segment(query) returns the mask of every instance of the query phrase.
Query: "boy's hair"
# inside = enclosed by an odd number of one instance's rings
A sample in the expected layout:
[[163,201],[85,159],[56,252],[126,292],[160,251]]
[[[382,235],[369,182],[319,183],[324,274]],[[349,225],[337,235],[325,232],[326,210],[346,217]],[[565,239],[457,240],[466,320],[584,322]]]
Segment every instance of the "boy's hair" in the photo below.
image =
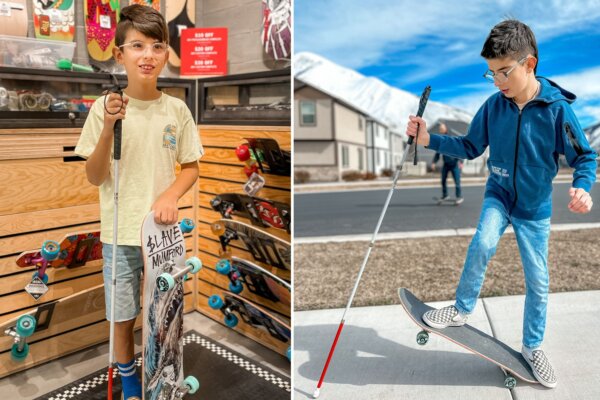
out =
[[117,26],[115,40],[116,47],[123,45],[128,31],[132,28],[146,36],[168,44],[169,42],[169,35],[167,25],[165,19],[160,13],[151,7],[137,4],[133,4],[122,9],[120,13],[120,20]]
[[[525,24],[517,20],[511,19],[502,22],[493,27],[484,44],[480,55],[486,59],[490,59],[510,57],[517,61],[531,53],[539,62],[537,43],[534,35],[531,29]],[[535,73],[537,69],[537,62],[533,72]]]

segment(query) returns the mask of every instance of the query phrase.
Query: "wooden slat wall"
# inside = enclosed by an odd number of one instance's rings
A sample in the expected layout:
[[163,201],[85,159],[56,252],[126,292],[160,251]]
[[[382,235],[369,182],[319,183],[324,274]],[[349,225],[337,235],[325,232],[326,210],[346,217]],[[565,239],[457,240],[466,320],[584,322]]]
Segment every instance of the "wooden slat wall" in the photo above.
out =
[[[64,129],[10,129],[0,130],[0,324],[38,306],[70,295],[102,283],[102,260],[96,261],[75,269],[49,269],[49,290],[37,303],[24,291],[24,287],[31,279],[34,268],[23,269],[16,266],[15,260],[21,252],[39,248],[44,240],[61,240],[65,234],[99,229],[98,188],[87,182],[84,160],[73,161],[73,149],[81,132],[80,128]],[[75,327],[71,326],[68,331],[55,333],[50,337],[33,343],[30,347],[30,355],[22,362],[13,362],[10,355],[10,341],[0,340],[0,378],[108,340],[108,324],[100,314],[93,322],[83,319]],[[180,217],[197,219],[198,189],[197,183],[180,201]],[[185,283],[185,312],[194,311],[197,303],[197,280],[192,280]],[[188,257],[197,254],[197,230],[186,238]]]
[[[209,202],[216,195],[222,193],[243,193],[243,186],[248,179],[243,171],[244,164],[237,159],[234,151],[237,146],[245,142],[243,138],[271,138],[276,140],[282,149],[290,151],[291,145],[290,127],[261,127],[213,126],[199,125],[199,133],[205,152],[200,164],[198,228],[198,252],[204,266],[198,275],[197,298],[196,309],[205,315],[223,324],[222,312],[213,310],[208,305],[208,297],[228,289],[229,280],[226,276],[216,273],[215,266],[219,259],[220,244],[217,236],[213,235],[210,229],[212,223],[221,218],[220,214],[211,209]],[[286,177],[264,174],[266,185],[257,195],[261,197],[291,204],[290,177]],[[243,324],[239,324],[234,330],[281,354],[285,354],[289,344],[282,343],[271,337],[266,331],[257,333],[254,329],[245,329]],[[289,271],[285,271],[254,261],[250,253],[245,248],[233,246],[232,250],[234,256],[250,260],[288,281],[292,278]],[[267,308],[289,316],[290,310],[283,309],[281,305],[244,292],[243,296],[256,303]],[[291,237],[285,231],[273,228],[262,228],[266,231],[289,242]],[[245,218],[235,216],[234,218],[249,224],[252,222]]]

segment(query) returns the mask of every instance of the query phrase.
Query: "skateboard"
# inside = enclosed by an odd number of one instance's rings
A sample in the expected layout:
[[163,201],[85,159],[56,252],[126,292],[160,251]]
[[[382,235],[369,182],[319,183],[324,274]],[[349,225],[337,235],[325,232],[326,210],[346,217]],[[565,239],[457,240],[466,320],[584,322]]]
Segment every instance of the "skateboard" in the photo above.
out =
[[[261,330],[265,330],[274,338],[283,343],[291,343],[291,331],[289,323],[282,317],[278,318],[251,302],[241,297],[229,292],[223,291],[221,295],[213,295],[208,299],[208,303],[211,308],[215,310],[220,310],[224,316],[224,324],[232,329],[241,323],[253,329]],[[285,356],[291,361],[291,347],[288,347]]]
[[274,139],[254,138],[245,138],[247,143],[242,144],[236,148],[236,155],[239,160],[245,163],[244,171],[249,178],[254,173],[266,173],[283,176],[289,176],[291,172],[291,153],[288,151],[281,150],[278,144]]
[[7,1],[0,1],[0,35],[7,35],[23,37],[27,37],[28,25],[28,13],[27,6],[28,0],[11,0]]
[[16,362],[23,362],[29,354],[29,347],[28,342],[35,342],[42,336],[55,335],[63,330],[72,329],[69,324],[73,324],[85,316],[99,311],[99,319],[104,318],[105,298],[104,285],[103,284],[43,305],[28,311],[19,316],[7,321],[0,325],[0,331],[12,339],[0,338],[2,352],[12,341],[11,352],[12,359]]
[[292,7],[291,0],[262,0],[262,12],[263,16],[262,21],[261,42],[264,48],[264,51],[276,60],[284,59],[285,60],[290,59],[292,35],[291,18],[291,11]]
[[289,316],[291,311],[291,288],[290,284],[259,266],[251,262],[233,256],[231,259],[221,259],[216,265],[217,272],[224,275],[227,275],[230,281],[229,290],[233,293],[243,296],[247,291],[282,306],[277,311]]
[[38,250],[28,251],[21,253],[16,260],[16,265],[22,268],[36,267],[36,271],[33,276],[34,280],[38,278],[42,281],[44,285],[48,283],[48,276],[45,270],[50,267],[55,268],[75,268],[84,266],[87,262],[102,259],[102,244],[100,240],[100,232],[94,231],[90,232],[74,233],[65,235],[60,243],[52,240],[46,241],[42,244],[42,248]]
[[231,258],[231,249],[228,247],[232,241],[237,241],[245,246],[252,255],[255,261],[259,261],[280,269],[291,270],[291,247],[290,243],[244,223],[226,219],[222,219],[212,224],[211,229],[212,233],[218,236],[221,244],[220,256],[224,258]]
[[244,194],[228,193],[218,195],[210,202],[213,210],[220,212],[223,217],[227,219],[231,219],[232,215],[239,215],[250,219],[254,225],[265,227],[271,227],[283,229],[290,233],[291,217],[291,210],[288,204],[250,196]]
[[170,53],[168,63],[174,67],[180,67],[181,63],[180,54],[180,46],[181,30],[188,28],[195,27],[195,0],[169,0],[166,4],[166,11],[165,11],[170,40],[169,47]]
[[155,10],[160,12],[160,0],[130,0],[129,4],[131,5],[136,4],[144,5],[146,6],[150,6],[155,9]]
[[183,310],[184,292],[183,281],[188,273],[197,273],[202,266],[199,258],[193,257],[186,260],[186,254],[184,234],[191,231],[194,225],[192,220],[184,219],[180,224],[168,225],[155,224],[153,211],[146,215],[141,230],[141,238],[144,269],[143,314],[143,398],[147,400],[154,399],[180,399],[188,393],[194,393],[200,385],[194,376],[183,379]]
[[437,205],[441,205],[446,204],[457,206],[461,204],[463,201],[463,199],[460,199],[448,197],[449,198],[444,199],[437,197],[433,197],[433,200],[436,201]]
[[45,39],[67,41],[73,41],[75,32],[75,5],[74,0],[33,0],[33,19],[34,23],[35,37],[39,39]]
[[119,20],[119,0],[85,0],[84,7],[85,23],[88,53],[92,59],[99,61],[108,61],[112,56],[112,49],[115,45],[115,39],[116,27]]
[[497,339],[467,324],[460,327],[454,327],[443,329],[431,328],[422,321],[422,315],[432,309],[417,298],[407,289],[399,287],[398,292],[401,304],[409,316],[423,330],[417,334],[417,344],[426,345],[430,332],[438,335],[495,364],[500,367],[506,376],[504,384],[507,388],[514,388],[517,383],[515,377],[530,383],[538,383],[530,367],[521,354]]

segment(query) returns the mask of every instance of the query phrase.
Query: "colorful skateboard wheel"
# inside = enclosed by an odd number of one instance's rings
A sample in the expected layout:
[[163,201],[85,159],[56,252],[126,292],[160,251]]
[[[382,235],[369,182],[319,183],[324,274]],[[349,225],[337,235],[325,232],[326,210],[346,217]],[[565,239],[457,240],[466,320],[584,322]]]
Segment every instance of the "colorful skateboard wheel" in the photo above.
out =
[[244,167],[244,171],[245,175],[249,178],[251,177],[253,173],[258,173],[259,169],[259,168],[257,164],[253,164],[253,165]]
[[516,387],[517,383],[516,379],[513,377],[509,376],[505,379],[504,383],[506,388],[512,389]]
[[211,225],[211,232],[216,235],[220,236],[224,234],[226,230],[225,226],[222,223],[216,222]]
[[288,360],[289,361],[291,362],[292,351],[291,347],[288,347],[288,348],[286,352],[286,356]]
[[428,342],[429,336],[429,335],[426,331],[422,331],[417,334],[417,343],[420,345],[424,345]]
[[225,320],[224,318],[225,323],[228,327],[233,328],[238,324],[238,318],[233,314],[229,313],[225,315]]
[[230,261],[226,259],[222,259],[217,262],[216,267],[216,271],[221,274],[226,275],[230,273],[231,267]]
[[208,303],[211,308],[217,310],[215,309],[220,309],[223,305],[223,300],[217,295],[212,295],[209,299]]
[[158,289],[162,292],[166,292],[170,290],[174,287],[175,283],[175,281],[173,277],[168,273],[164,273],[162,274],[156,278],[156,282]]
[[236,280],[237,281],[230,282],[229,285],[229,289],[232,293],[237,294],[241,293],[243,289],[243,284],[240,282]]
[[235,151],[237,157],[240,161],[244,161],[244,162],[250,159],[250,152],[249,147],[247,144],[243,144],[239,146],[238,146]]
[[26,343],[23,344],[23,348],[21,352],[18,349],[18,344],[15,343],[11,348],[11,354],[12,358],[16,361],[21,361],[25,358],[26,358],[29,352],[29,345]]
[[190,267],[192,268],[190,272],[195,275],[202,267],[202,263],[200,259],[196,257],[192,257],[188,259],[187,259],[185,263],[186,267]]
[[184,382],[183,382],[185,386],[187,386],[189,394],[193,394],[199,389],[200,385],[199,381],[193,376],[189,376],[185,378]]
[[33,316],[29,315],[22,315],[17,321],[15,329],[17,334],[22,337],[26,337],[30,336],[34,333],[36,325],[36,320]]
[[50,240],[43,242],[43,244],[41,250],[41,254],[44,259],[48,261],[52,261],[52,260],[56,259],[59,254],[60,250],[60,245],[55,241]]
[[[44,284],[47,284],[49,280],[49,278],[47,274],[44,274],[41,278]],[[39,277],[39,274],[37,270],[32,276],[33,278],[38,277]]]
[[194,228],[195,225],[194,224],[193,220],[188,218],[184,218],[181,222],[180,224],[180,228],[181,230],[184,234],[187,233],[191,232]]

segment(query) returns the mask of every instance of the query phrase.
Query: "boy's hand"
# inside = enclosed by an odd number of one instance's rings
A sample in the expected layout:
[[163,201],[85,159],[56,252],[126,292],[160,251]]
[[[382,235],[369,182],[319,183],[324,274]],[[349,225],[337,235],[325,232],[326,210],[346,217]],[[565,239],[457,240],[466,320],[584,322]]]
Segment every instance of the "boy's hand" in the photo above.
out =
[[592,199],[589,193],[584,190],[585,189],[571,187],[569,190],[569,194],[572,199],[568,205],[569,210],[574,213],[587,213],[591,210],[593,203]]
[[178,219],[178,209],[177,204],[178,198],[169,194],[170,193],[165,192],[159,197],[153,205],[152,209],[155,213],[155,223],[160,224],[168,225],[177,223]]
[[113,131],[114,125],[117,120],[125,118],[126,111],[126,107],[130,99],[123,93],[123,100],[121,100],[121,96],[116,93],[110,92],[105,100],[104,119],[105,130]]
[[417,124],[419,124],[419,133],[417,142],[419,145],[428,146],[430,141],[430,136],[427,130],[426,122],[421,118],[414,115],[409,116],[409,121],[406,132],[408,136],[415,137],[417,133]]

